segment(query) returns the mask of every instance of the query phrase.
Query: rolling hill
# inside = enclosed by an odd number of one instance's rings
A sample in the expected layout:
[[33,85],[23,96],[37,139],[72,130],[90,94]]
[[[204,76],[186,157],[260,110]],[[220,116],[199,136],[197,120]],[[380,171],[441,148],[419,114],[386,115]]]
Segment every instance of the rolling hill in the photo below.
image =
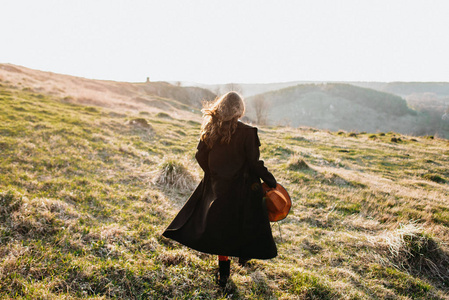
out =
[[[21,84],[0,74],[0,299],[341,299],[449,299],[449,173],[447,167],[449,161],[448,140],[428,137],[413,137],[396,133],[360,134],[324,131],[310,128],[260,127],[261,154],[267,166],[290,193],[294,202],[290,216],[271,227],[280,253],[276,259],[251,261],[248,267],[242,268],[233,260],[231,268],[231,281],[224,290],[215,283],[216,257],[191,250],[162,237],[162,233],[203,175],[194,160],[199,131],[199,115],[191,112],[195,108],[178,100],[157,96],[150,92],[138,92],[163,104],[153,110],[146,104],[131,102],[132,108],[126,108],[122,90],[109,92],[122,84],[95,81],[93,86],[112,87],[101,94],[116,97],[112,104],[80,102],[81,88],[91,81],[79,79],[73,87],[75,95],[58,91],[57,79],[38,82],[22,74]],[[396,117],[415,117],[400,101],[392,115]],[[318,99],[323,96],[318,87],[301,87],[312,90]],[[332,91],[337,99],[346,91],[345,86]],[[140,91],[139,84],[124,85],[124,90],[135,89]],[[60,90],[69,89],[65,82],[72,77],[64,77]],[[373,114],[388,108],[370,107]],[[360,105],[355,98],[350,105]]]
[[262,98],[268,106],[267,112],[268,124],[288,125],[293,127],[308,126],[335,131],[341,130],[352,131],[381,132],[396,131],[404,134],[417,135],[432,135],[437,133],[444,137],[449,137],[449,128],[441,127],[434,128],[428,120],[428,115],[419,112],[409,108],[406,101],[398,96],[366,88],[357,87],[349,84],[327,83],[329,84],[303,84],[254,96],[248,98],[248,114],[251,119],[256,119],[254,104],[255,99]]
[[[251,102],[255,98],[264,98],[269,107],[268,123],[295,126],[314,126],[322,129],[356,131],[397,131],[408,134],[421,135],[436,135],[449,139],[449,99],[447,95],[449,90],[449,83],[443,82],[328,82],[297,81],[293,82],[254,84],[236,83],[211,85],[185,82],[181,85],[202,87],[218,93],[222,93],[234,89],[242,93]],[[409,107],[408,113],[397,117],[397,113],[393,111],[375,109],[379,106],[387,108],[386,101],[391,101],[391,105],[398,105],[403,107],[391,107],[395,109],[405,109],[404,104]],[[254,109],[250,103],[248,107],[249,120],[257,121]]]

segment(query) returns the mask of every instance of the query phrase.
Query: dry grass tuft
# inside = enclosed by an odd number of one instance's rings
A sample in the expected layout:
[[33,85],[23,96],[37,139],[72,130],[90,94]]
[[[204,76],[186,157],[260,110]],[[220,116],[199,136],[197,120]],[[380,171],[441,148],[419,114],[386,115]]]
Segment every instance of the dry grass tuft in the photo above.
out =
[[156,117],[161,118],[172,119],[172,118],[168,113],[162,112],[160,112],[156,114]]
[[172,188],[177,189],[181,191],[192,190],[196,185],[196,180],[193,174],[186,168],[182,162],[175,158],[168,158],[160,164],[154,183]]
[[145,118],[135,118],[130,120],[125,123],[126,125],[130,125],[136,127],[144,128],[146,129],[153,130],[153,127],[148,122]]
[[200,261],[198,257],[191,253],[182,249],[178,249],[176,250],[163,251],[158,254],[158,260],[167,266],[179,265],[180,264],[186,265],[191,264],[198,264]]
[[289,160],[288,165],[288,169],[296,171],[310,169],[310,168],[303,158],[294,156]]
[[384,242],[390,257],[390,261],[395,267],[406,270],[411,273],[428,276],[432,279],[441,280],[447,283],[449,282],[449,253],[443,250],[440,246],[434,239],[424,232],[424,228],[415,223],[410,223],[402,225],[397,229],[392,232],[388,233],[383,236]]
[[446,180],[441,176],[439,174],[429,173],[429,174],[422,175],[424,179],[432,181],[438,183],[446,183]]
[[80,215],[70,207],[68,203],[59,200],[46,198],[34,198],[30,200],[26,197],[19,195],[14,195],[12,192],[0,193],[0,222],[14,234],[30,235],[52,233],[58,231],[64,227],[72,226]]
[[404,225],[402,225],[397,229],[384,235],[385,241],[389,248],[390,253],[395,257],[409,257],[411,254],[411,250],[409,246],[413,243],[421,243],[423,228],[419,225],[415,223],[411,223]]
[[23,202],[20,208],[12,214],[12,224],[14,229],[21,234],[30,234],[28,235],[51,233],[58,231],[64,227],[70,226],[80,215],[72,209],[70,209],[68,204],[59,200],[44,198],[35,198],[31,200],[23,196],[22,200]]
[[324,177],[326,181],[332,184],[341,185],[348,185],[348,182],[344,179],[338,175],[334,173],[325,173]]
[[100,238],[109,242],[120,242],[124,243],[126,242],[133,241],[133,240],[129,234],[128,228],[126,226],[124,227],[120,226],[117,224],[111,224],[102,228],[100,234]]

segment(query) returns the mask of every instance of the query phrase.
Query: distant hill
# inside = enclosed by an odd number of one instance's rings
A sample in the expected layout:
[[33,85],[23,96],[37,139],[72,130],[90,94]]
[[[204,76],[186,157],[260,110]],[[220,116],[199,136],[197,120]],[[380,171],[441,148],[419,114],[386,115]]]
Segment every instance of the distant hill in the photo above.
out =
[[303,84],[247,98],[247,110],[249,118],[256,120],[254,105],[255,99],[262,97],[269,106],[268,113],[268,123],[274,125],[289,125],[293,127],[308,126],[329,130],[364,131],[370,132],[385,131],[395,131],[407,134],[421,135],[435,133],[437,129],[428,127],[426,121],[428,117],[408,107],[407,102],[399,96],[366,88],[359,87],[347,84],[331,83],[327,84]]
[[352,84],[378,90],[397,95],[403,98],[407,101],[408,106],[425,116],[425,127],[428,128],[424,131],[431,133],[432,131],[448,138],[448,134],[447,134],[449,123],[447,119],[447,115],[449,112],[449,82],[392,82],[388,83],[364,82],[366,83],[356,82]]

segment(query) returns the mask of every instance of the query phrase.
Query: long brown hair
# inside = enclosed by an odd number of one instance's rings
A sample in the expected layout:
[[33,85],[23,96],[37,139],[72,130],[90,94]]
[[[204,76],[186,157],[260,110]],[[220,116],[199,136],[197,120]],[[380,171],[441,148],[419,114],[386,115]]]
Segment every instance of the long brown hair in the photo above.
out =
[[245,109],[242,97],[237,92],[231,91],[215,100],[215,101],[207,105],[202,109],[203,115],[203,123],[201,129],[201,140],[205,142],[208,147],[212,148],[217,142],[222,143],[229,143],[233,134],[237,128],[238,120],[244,113]]

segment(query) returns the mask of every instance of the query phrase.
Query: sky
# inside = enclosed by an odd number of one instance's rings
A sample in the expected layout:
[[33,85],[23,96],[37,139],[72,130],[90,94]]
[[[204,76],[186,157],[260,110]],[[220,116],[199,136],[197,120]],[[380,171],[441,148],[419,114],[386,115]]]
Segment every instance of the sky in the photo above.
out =
[[145,81],[148,76],[151,81],[185,81],[203,83],[264,83],[306,80],[319,81],[449,81],[449,0],[221,0],[134,0],[130,1],[108,0],[0,0],[0,63],[10,63],[36,69],[96,79],[137,82]]

